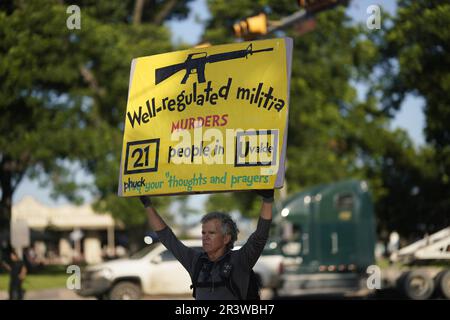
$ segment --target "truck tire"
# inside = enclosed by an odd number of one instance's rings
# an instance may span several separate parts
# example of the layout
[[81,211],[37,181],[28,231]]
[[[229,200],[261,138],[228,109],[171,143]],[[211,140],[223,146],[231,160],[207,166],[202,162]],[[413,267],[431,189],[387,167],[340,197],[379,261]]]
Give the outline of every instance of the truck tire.
[[139,285],[129,281],[122,281],[117,283],[112,287],[112,288],[109,294],[110,299],[113,300],[136,300],[140,299],[142,294]]
[[408,298],[414,300],[424,300],[429,299],[432,295],[434,291],[435,286],[433,280],[425,272],[418,270],[410,271],[403,274],[399,280],[400,288],[403,294]]
[[435,283],[439,293],[445,298],[450,300],[450,270],[444,270],[440,272],[439,272],[435,279]]

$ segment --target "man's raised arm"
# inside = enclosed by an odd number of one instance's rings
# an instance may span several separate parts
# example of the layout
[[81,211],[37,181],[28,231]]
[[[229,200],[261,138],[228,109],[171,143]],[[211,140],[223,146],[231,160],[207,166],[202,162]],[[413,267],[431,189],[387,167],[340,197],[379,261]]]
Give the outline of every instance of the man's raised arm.
[[149,196],[140,196],[140,200],[144,206],[147,213],[149,223],[151,227],[156,233],[158,237],[161,242],[175,257],[184,267],[189,273],[192,268],[193,262],[198,253],[195,249],[188,247],[181,242],[167,225],[162,218],[157,212],[153,205]]
[[269,236],[270,227],[272,218],[272,206],[274,199],[274,189],[267,190],[255,190],[256,194],[262,197],[262,204],[260,213],[260,217],[258,221],[256,230],[252,233],[247,241],[240,250],[240,256],[243,262],[250,268],[254,266],[261,255],[262,252]]
[[163,230],[167,225],[161,217],[157,212],[155,208],[154,208],[150,197],[146,196],[139,196],[140,200],[144,206],[147,213],[149,223],[151,227],[155,232]]
[[274,199],[274,189],[271,189],[267,190],[257,190],[256,193],[261,196],[263,201],[260,213],[260,217],[263,219],[267,220],[271,220],[272,218],[272,206]]

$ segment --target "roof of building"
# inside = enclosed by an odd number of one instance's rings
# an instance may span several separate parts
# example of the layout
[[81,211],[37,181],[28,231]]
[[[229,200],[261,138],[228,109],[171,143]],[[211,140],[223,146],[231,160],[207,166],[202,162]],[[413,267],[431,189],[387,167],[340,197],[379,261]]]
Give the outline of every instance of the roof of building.
[[97,230],[98,229],[105,229],[111,227],[120,227],[120,224],[115,221],[109,213],[98,213],[93,210],[91,205],[84,205],[80,206],[70,205],[65,205],[58,207],[50,207],[43,204],[38,201],[31,196],[27,196],[12,207],[12,221],[25,220],[30,228],[39,229],[52,228],[58,230],[71,230],[76,228]]

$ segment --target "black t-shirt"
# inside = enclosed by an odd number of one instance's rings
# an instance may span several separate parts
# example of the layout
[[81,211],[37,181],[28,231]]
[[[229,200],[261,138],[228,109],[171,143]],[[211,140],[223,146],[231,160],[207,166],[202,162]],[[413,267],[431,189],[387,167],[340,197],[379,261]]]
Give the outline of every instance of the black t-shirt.
[[[247,241],[239,250],[231,251],[230,263],[233,265],[233,272],[231,275],[233,282],[237,285],[242,297],[246,297],[250,276],[251,270],[259,258],[267,241],[271,224],[271,220],[267,220],[260,217],[256,229],[252,234]],[[197,260],[205,253],[186,246],[178,239],[170,228],[168,227],[156,232],[163,245],[170,251],[184,267],[192,278]],[[199,300],[211,299],[216,300],[231,300],[236,298],[225,286],[215,287],[214,283],[222,280],[220,276],[220,263],[210,263],[210,269],[200,271],[199,281],[211,281],[211,288],[196,288],[196,299]]]
[[10,279],[11,283],[20,283],[19,275],[20,275],[22,268],[24,265],[23,261],[10,261],[9,265],[11,269],[10,274]]

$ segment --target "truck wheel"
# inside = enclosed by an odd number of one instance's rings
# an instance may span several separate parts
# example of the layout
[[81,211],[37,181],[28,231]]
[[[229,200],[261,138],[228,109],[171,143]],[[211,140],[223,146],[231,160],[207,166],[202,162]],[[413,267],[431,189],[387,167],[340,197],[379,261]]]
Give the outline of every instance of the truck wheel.
[[444,270],[440,272],[439,272],[435,279],[437,280],[435,282],[439,292],[441,293],[443,297],[450,300],[450,270]]
[[122,281],[114,285],[110,292],[109,296],[111,300],[137,300],[141,298],[141,291],[140,287],[136,284],[132,282],[126,281]]
[[434,291],[435,286],[433,280],[425,273],[419,270],[410,271],[403,275],[401,281],[401,287],[403,292],[409,299],[416,300],[424,300],[429,299],[432,295]]

